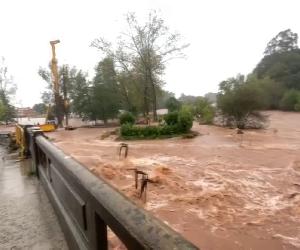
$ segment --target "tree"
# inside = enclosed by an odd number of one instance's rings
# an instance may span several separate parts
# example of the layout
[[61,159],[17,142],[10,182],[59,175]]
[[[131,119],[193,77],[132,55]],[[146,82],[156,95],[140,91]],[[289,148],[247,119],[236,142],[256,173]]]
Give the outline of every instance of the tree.
[[187,95],[186,95],[182,93],[180,97],[178,99],[182,104],[189,105],[193,105],[197,99],[197,96]]
[[41,114],[45,114],[47,110],[47,105],[46,107],[45,103],[37,103],[39,104],[35,104],[32,109],[37,113],[43,115]]
[[273,80],[281,84],[283,88],[292,89],[300,89],[300,49],[294,49],[296,50],[279,53],[276,53],[271,55],[265,56],[259,63],[253,71],[257,76],[260,79],[268,77]]
[[170,97],[166,102],[166,106],[169,112],[178,111],[180,109],[181,105],[181,103],[174,97]]
[[210,124],[214,121],[213,120],[215,113],[215,109],[208,100],[207,98],[203,97],[198,97],[194,104],[194,113],[196,116],[202,123],[206,124]]
[[1,116],[1,120],[3,120],[7,123],[13,118],[15,117],[16,113],[15,109],[11,104],[11,100],[13,97],[16,91],[16,86],[12,78],[8,73],[8,69],[5,62],[5,60],[2,56],[0,64],[0,99],[1,111],[2,115]]
[[74,113],[78,114],[81,118],[86,118],[90,116],[90,112],[91,106],[90,108],[91,98],[89,88],[90,83],[87,80],[87,74],[82,72],[83,71],[79,70],[74,78],[74,79],[70,88],[70,96],[71,108]]
[[54,106],[50,109],[53,109],[59,125],[62,126],[62,122],[64,117],[68,112],[68,107],[66,110],[66,102],[68,98],[68,94],[67,91],[71,86],[77,71],[74,67],[70,69],[69,65],[63,65],[58,69],[59,81],[59,92],[57,95],[55,101],[53,90],[53,85],[51,77],[51,73],[50,69],[40,68],[38,73],[41,77],[47,84],[47,90],[42,93],[42,99],[44,103],[48,105],[52,104]]
[[92,96],[94,108],[96,114],[95,114],[97,118],[102,120],[106,123],[108,119],[117,117],[120,107],[120,102],[119,87],[117,84],[114,62],[111,57],[107,57],[100,61],[96,68],[96,74],[93,81],[93,92]]
[[264,53],[266,55],[271,55],[275,53],[279,53],[286,52],[294,50],[298,48],[297,41],[298,43],[298,37],[297,33],[294,33],[289,29],[285,30],[280,32],[268,43]]
[[280,107],[282,110],[293,111],[297,111],[300,103],[300,91],[295,90],[291,89],[291,90],[286,91],[283,96],[280,102]]
[[217,103],[218,107],[228,122],[232,121],[239,128],[244,128],[247,124],[251,116],[255,116],[257,114],[255,112],[263,107],[263,95],[261,91],[257,86],[246,80],[244,76],[240,75],[235,78],[230,78],[227,80],[220,83],[219,88],[220,91],[217,98]]
[[163,20],[155,12],[151,12],[148,17],[148,21],[144,24],[138,23],[135,13],[129,13],[126,20],[129,29],[122,34],[117,42],[117,48],[114,52],[112,48],[112,44],[107,42],[102,38],[97,39],[92,42],[92,46],[104,52],[115,60],[121,67],[121,68],[129,73],[133,70],[137,74],[141,76],[142,80],[140,83],[143,90],[144,114],[148,115],[151,102],[155,121],[157,117],[156,113],[157,105],[157,89],[161,87],[163,83],[161,78],[164,72],[166,62],[174,58],[183,56],[182,50],[189,45],[178,45],[180,38],[179,34],[175,33],[170,33],[168,27],[165,25]]

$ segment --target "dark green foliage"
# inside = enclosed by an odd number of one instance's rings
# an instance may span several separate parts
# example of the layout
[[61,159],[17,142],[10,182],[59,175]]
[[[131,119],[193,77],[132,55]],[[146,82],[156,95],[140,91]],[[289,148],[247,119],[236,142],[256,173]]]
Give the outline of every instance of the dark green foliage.
[[207,99],[202,97],[198,97],[194,105],[194,113],[198,118],[201,123],[206,124],[211,124],[213,121],[215,113],[215,109]]
[[261,90],[257,85],[253,84],[249,81],[245,81],[245,79],[243,76],[239,76],[236,78],[231,78],[226,81],[223,81],[220,85],[220,90],[217,101],[218,107],[222,113],[225,118],[229,121],[233,121],[235,125],[239,128],[244,128],[249,121],[249,119],[254,112],[262,108],[264,104],[263,99],[263,94]]
[[252,84],[256,85],[261,91],[263,94],[263,98],[264,102],[263,109],[272,110],[281,108],[280,107],[280,101],[282,98],[286,89],[284,88],[282,84],[273,80],[268,77],[264,77],[266,78],[259,79],[255,78],[256,79],[251,80]]
[[1,121],[5,121],[7,124],[10,120],[11,122],[15,116],[16,118],[16,112],[15,107],[10,104],[10,101],[8,96],[5,92],[0,90],[0,103],[1,107],[0,114],[0,119]]
[[191,113],[187,108],[184,108],[179,111],[179,113],[173,112],[165,116],[166,121],[167,125],[151,126],[133,126],[127,122],[121,126],[121,136],[126,139],[145,139],[164,138],[171,137],[177,135],[183,134],[189,132],[192,126],[193,122],[193,117]]
[[132,113],[128,112],[126,112],[122,113],[119,117],[120,123],[121,125],[126,124],[128,124],[133,125],[135,122],[135,118]]
[[70,97],[72,101],[72,103],[71,110],[75,113],[79,115],[81,117],[89,117],[89,113],[91,106],[90,107],[91,102],[90,101],[91,97],[89,91],[89,84],[86,78],[88,76],[80,70],[76,74],[76,75],[73,79],[72,83],[72,87],[70,89]]
[[170,97],[166,102],[166,108],[167,108],[169,112],[178,111],[180,108],[181,107],[181,103],[174,97]]
[[275,81],[279,83],[284,87],[290,89],[292,88],[300,90],[300,49],[295,49],[295,50],[279,53],[268,55],[264,57],[254,70],[254,73],[260,78],[268,77]]
[[93,84],[91,88],[91,116],[97,119],[103,120],[106,123],[107,120],[117,117],[119,110],[121,106],[121,101],[118,87],[116,79],[116,74],[115,69],[114,62],[111,57],[107,57],[100,61],[96,69],[96,75],[94,79]]
[[[176,57],[180,57],[183,55],[182,50],[189,45],[179,45],[180,37],[178,33],[171,33],[165,24],[163,19],[159,17],[155,11],[149,13],[146,23],[140,24],[135,14],[136,13],[128,13],[126,20],[129,27],[117,38],[117,43],[114,47],[111,43],[106,41],[102,38],[96,39],[92,42],[92,46],[102,51],[107,55],[112,56],[116,62],[118,62],[123,71],[138,77],[142,81],[139,81],[139,92],[141,92],[143,113],[145,117],[149,115],[150,108],[152,110],[154,120],[157,120],[157,105],[158,93],[164,82],[163,83],[162,77],[164,73],[166,62]],[[122,86],[122,96],[128,106],[127,110],[131,110],[130,106],[131,104],[128,93],[126,93],[126,84]],[[116,51],[113,47],[117,48]]]
[[184,107],[179,111],[178,116],[178,126],[180,130],[180,131],[184,133],[189,131],[192,127],[193,123],[193,116],[191,112],[190,112],[188,108],[184,108]]
[[295,110],[297,111],[299,107],[300,101],[300,91],[294,90],[293,89],[285,92],[283,97],[280,102],[280,108],[283,110],[289,110],[291,111]]
[[37,103],[39,104],[35,104],[33,107],[33,109],[36,113],[41,114],[45,114],[47,110],[47,106],[43,103]]
[[295,92],[289,90],[300,90],[300,50],[297,45],[298,35],[289,29],[281,32],[269,42],[265,51],[265,56],[256,67],[253,72],[258,77],[257,81],[260,81],[260,87],[264,93],[265,107],[267,109],[272,109],[295,110],[296,96]]
[[300,112],[300,100],[297,102],[297,105],[296,103],[294,107],[295,111]]
[[178,122],[178,112],[176,111],[172,112],[171,112],[165,115],[164,118],[165,121],[167,125],[176,125]]
[[13,81],[12,76],[8,75],[8,69],[5,62],[5,61],[4,57],[0,58],[0,119],[1,121],[5,121],[7,124],[10,120],[11,122],[15,116],[16,118],[16,114],[15,107],[11,105],[11,99],[15,93],[17,88]]
[[205,124],[212,124],[214,119],[215,113],[215,108],[212,106],[211,105],[204,107],[202,110],[202,114],[200,118],[202,123]]
[[181,131],[180,131],[178,126],[176,125],[153,126],[132,126],[129,124],[123,124],[121,127],[121,136],[126,139],[131,139],[129,138],[136,139],[148,139],[161,138],[172,137],[172,136],[180,134]]
[[297,41],[298,43],[298,37],[297,33],[293,33],[290,29],[288,29],[278,33],[268,44],[265,50],[264,54],[266,55],[270,55],[276,53],[280,53],[290,51],[298,48]]

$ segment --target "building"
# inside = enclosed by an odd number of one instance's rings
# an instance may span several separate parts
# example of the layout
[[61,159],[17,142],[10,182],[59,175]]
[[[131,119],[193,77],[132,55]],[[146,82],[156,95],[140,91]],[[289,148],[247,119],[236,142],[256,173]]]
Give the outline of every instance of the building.
[[27,117],[36,117],[38,115],[33,109],[29,107],[24,107],[26,108],[16,108],[17,116],[18,118]]

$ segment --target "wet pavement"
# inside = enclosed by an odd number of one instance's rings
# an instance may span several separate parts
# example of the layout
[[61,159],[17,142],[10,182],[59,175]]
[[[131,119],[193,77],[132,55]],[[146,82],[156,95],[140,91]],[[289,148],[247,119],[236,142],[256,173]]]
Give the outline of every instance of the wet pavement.
[[16,161],[18,155],[14,154],[7,154],[6,150],[0,146],[0,234],[0,250],[10,249],[51,250],[68,249],[67,245],[56,216],[42,187],[35,176],[31,174],[31,163],[27,161],[20,163]]

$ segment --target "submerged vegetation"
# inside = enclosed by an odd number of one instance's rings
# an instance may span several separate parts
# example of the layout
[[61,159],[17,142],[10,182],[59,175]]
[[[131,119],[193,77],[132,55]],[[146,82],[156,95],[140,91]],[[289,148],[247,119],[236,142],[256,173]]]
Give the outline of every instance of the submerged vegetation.
[[[193,116],[188,109],[182,108],[179,112],[175,111],[168,114],[163,117],[163,123],[158,125],[148,126],[140,126],[134,125],[131,121],[126,123],[122,123],[120,134],[123,139],[146,139],[165,138],[169,138],[174,136],[178,136],[190,133],[193,123]],[[127,114],[128,118],[130,116]]]

